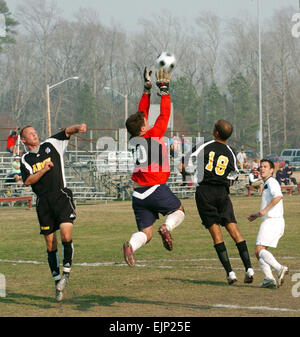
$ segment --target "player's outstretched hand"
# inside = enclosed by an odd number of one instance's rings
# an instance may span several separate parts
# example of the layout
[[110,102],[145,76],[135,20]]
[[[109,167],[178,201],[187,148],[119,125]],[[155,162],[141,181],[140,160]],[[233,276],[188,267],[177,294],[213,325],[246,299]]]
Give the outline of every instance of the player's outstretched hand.
[[79,128],[78,132],[80,133],[84,133],[87,131],[87,127],[86,124],[82,123],[84,124],[81,124],[80,123]]
[[151,93],[152,85],[151,76],[152,72],[151,70],[149,71],[148,67],[145,67],[143,77],[144,75],[144,93],[148,93],[149,94]]
[[156,71],[155,76],[156,74],[156,84],[160,91],[159,95],[168,95],[169,93],[169,85],[171,80],[172,74],[173,73],[169,73],[167,70],[160,68],[160,69]]
[[246,218],[251,222],[258,218],[260,215],[259,213],[254,213],[250,215]]
[[65,129],[65,133],[67,137],[69,137],[77,133],[85,133],[87,131],[87,127],[85,123],[81,123],[83,124],[78,124],[70,126]]

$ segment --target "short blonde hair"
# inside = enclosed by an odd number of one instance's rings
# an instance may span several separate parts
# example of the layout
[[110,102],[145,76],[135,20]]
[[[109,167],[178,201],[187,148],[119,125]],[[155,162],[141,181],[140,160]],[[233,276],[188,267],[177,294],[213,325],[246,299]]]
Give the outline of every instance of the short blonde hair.
[[25,130],[26,129],[30,127],[34,127],[30,125],[26,125],[28,126],[23,127],[20,132],[20,136],[22,139],[23,135],[23,134]]

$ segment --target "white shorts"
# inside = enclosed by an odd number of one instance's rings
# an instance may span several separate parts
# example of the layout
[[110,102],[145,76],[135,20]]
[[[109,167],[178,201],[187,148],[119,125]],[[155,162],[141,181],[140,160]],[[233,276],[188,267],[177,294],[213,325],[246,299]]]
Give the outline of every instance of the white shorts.
[[285,223],[284,218],[280,217],[281,218],[268,218],[262,221],[257,237],[256,241],[256,245],[259,245],[269,247],[276,248],[279,240],[282,236],[284,233]]

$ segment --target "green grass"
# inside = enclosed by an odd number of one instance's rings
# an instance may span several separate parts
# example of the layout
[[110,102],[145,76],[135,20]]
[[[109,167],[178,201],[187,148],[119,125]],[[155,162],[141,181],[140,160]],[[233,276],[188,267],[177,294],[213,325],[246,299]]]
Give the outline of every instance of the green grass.
[[[110,316],[114,317],[127,316],[151,316],[156,317],[171,316],[300,316],[299,305],[300,299],[292,296],[292,288],[295,284],[291,279],[292,275],[300,271],[298,262],[300,255],[299,214],[300,195],[289,196],[284,194],[286,231],[277,248],[271,250],[280,262],[288,265],[291,271],[281,288],[273,290],[258,288],[263,276],[254,255],[255,241],[259,226],[259,219],[250,224],[245,217],[259,209],[260,197],[232,197],[239,228],[247,241],[253,264],[256,273],[254,283],[250,285],[243,284],[244,271],[235,244],[224,229],[223,231],[230,258],[239,280],[237,284],[228,287],[225,277],[225,273],[216,257],[212,241],[207,230],[202,226],[196,208],[194,200],[182,200],[187,214],[184,223],[174,231],[174,249],[171,253],[164,249],[159,236],[156,231],[163,218],[157,221],[153,238],[151,242],[136,252],[137,264],[136,268],[129,268],[123,261],[122,245],[136,229],[135,221],[130,202],[113,202],[106,204],[77,206],[77,219],[74,226],[73,239],[75,250],[71,279],[66,290],[63,302],[57,304],[54,298],[54,286],[46,260],[46,250],[43,237],[39,233],[39,228],[35,211],[20,207],[0,207],[0,273],[5,275],[7,296],[0,299],[0,316]],[[288,311],[272,311],[254,307],[284,308]],[[221,305],[239,306],[236,308],[217,307]],[[20,262],[21,261],[39,261],[39,264]],[[95,265],[92,263],[108,263]]]

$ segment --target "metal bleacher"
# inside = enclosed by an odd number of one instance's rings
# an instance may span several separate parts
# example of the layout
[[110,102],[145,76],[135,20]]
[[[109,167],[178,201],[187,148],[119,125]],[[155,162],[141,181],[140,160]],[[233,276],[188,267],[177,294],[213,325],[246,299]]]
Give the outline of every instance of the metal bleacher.
[[195,185],[190,182],[183,182],[182,177],[182,176],[179,172],[171,172],[169,178],[167,182],[167,184],[173,193],[179,197],[177,198],[184,199],[189,198],[193,198],[196,189]]
[[[98,158],[96,154],[90,154],[67,151],[65,157],[65,174],[67,187],[72,190],[75,203],[92,203],[103,200],[105,201],[114,200],[130,200],[133,189],[133,182],[131,181],[132,167],[125,161],[119,161],[117,167],[108,162],[102,163],[100,168]],[[21,186],[17,183],[10,183],[6,182],[8,176],[11,171],[11,165],[14,158],[7,153],[0,152],[0,198],[31,196],[33,197],[33,205],[35,205],[36,197],[32,191],[31,187]],[[178,170],[172,170],[167,183],[171,190],[181,199],[190,198],[194,198],[194,195],[196,187],[190,182],[182,182],[182,176]],[[238,180],[231,188],[231,194],[245,195],[246,191],[245,187],[248,178],[247,175],[241,175]],[[1,202],[0,205],[5,205],[5,202]],[[14,205],[11,201],[8,205]]]
[[[32,191],[31,187],[27,187],[21,184],[15,182],[11,182],[11,179],[8,179],[8,175],[11,173],[11,169],[13,158],[9,153],[5,152],[0,152],[0,198],[12,198],[17,197],[32,196],[33,205],[36,199],[35,195]],[[25,204],[25,201],[11,201],[7,202],[1,201],[0,205],[9,205],[20,204]]]
[[[117,199],[117,196],[111,194],[107,194],[106,191],[102,191],[96,183],[90,179],[85,179],[85,176],[91,177],[91,175],[89,171],[90,167],[87,168],[87,174],[83,174],[83,167],[73,166],[71,161],[65,160],[66,183],[67,187],[71,189],[73,193],[74,201],[85,203],[90,200],[94,201],[99,200],[113,200]],[[36,201],[36,196],[32,191],[31,187],[26,187],[25,185],[8,181],[8,177],[11,172],[11,169],[13,158],[9,153],[4,152],[0,152],[0,198],[7,198],[28,196],[32,196],[32,204],[35,205]],[[15,204],[24,203],[24,202],[1,201],[0,206],[7,205],[11,206]]]

